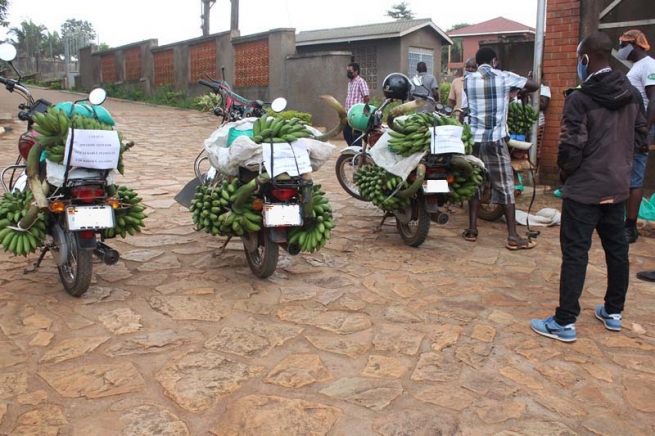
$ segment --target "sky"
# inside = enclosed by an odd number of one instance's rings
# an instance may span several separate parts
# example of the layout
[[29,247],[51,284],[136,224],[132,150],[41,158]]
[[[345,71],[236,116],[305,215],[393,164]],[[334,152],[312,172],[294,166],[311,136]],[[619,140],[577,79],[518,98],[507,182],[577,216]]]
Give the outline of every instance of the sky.
[[[92,24],[98,35],[99,42],[115,47],[149,39],[157,39],[159,46],[201,36],[201,0],[56,0],[9,0],[8,19],[11,27],[20,27],[20,22],[31,19],[36,25],[44,25],[49,31],[60,30],[61,25],[68,19],[86,20]],[[239,25],[242,36],[279,28],[293,28],[298,31],[342,27],[391,21],[384,13],[400,0],[240,0]],[[534,27],[536,23],[537,0],[468,0],[464,1],[426,0],[404,0],[417,18],[431,18],[435,24],[445,31],[455,24],[464,23],[474,24],[501,16]],[[216,0],[211,9],[210,20],[210,32],[215,33],[229,30],[231,0]],[[0,28],[0,40],[6,39],[6,29]]]

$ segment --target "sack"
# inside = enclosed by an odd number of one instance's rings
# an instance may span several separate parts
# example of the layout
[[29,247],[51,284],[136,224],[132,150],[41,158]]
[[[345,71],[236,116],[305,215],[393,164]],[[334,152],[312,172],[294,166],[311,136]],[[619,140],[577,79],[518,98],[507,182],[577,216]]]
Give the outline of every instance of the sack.
[[650,199],[642,198],[638,214],[638,218],[644,220],[651,221],[655,221],[655,193]]

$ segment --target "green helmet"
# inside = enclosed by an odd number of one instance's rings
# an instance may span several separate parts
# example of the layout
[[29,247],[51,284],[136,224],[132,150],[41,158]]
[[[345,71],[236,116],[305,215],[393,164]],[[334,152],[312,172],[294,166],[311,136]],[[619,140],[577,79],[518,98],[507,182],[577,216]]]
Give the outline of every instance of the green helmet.
[[[349,110],[347,116],[348,122],[351,127],[356,130],[360,131],[364,131],[367,129],[369,120],[370,117],[377,108],[371,105],[363,103],[359,103],[352,106]],[[364,107],[369,107],[365,114]]]

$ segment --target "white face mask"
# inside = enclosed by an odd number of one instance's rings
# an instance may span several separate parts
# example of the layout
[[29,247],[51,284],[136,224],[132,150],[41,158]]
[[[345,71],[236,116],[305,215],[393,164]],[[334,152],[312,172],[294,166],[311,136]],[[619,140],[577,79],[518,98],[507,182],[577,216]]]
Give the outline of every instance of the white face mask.
[[627,45],[619,49],[616,55],[618,59],[623,61],[627,60],[629,56],[634,49],[634,46],[631,44],[627,44]]
[[497,68],[499,64],[498,60],[497,59],[493,59],[492,62],[492,68],[497,69]]

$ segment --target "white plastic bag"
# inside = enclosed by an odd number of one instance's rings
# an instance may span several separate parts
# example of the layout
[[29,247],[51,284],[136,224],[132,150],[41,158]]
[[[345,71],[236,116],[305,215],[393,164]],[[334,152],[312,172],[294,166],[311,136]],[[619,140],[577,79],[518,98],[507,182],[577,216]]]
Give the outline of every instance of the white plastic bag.
[[[58,187],[62,187],[63,185],[66,167],[65,165],[53,162],[47,159],[46,160],[46,179],[49,184]],[[106,170],[89,169],[77,167],[73,167],[69,172],[68,177],[69,180],[82,179],[102,178]],[[110,170],[107,176],[106,180],[108,184],[113,184],[116,172],[116,170]]]
[[393,152],[388,149],[388,142],[391,137],[388,131],[379,138],[375,145],[370,150],[370,154],[376,164],[391,173],[405,180],[411,172],[417,167],[421,160],[427,153],[427,151],[419,152],[413,154],[407,157],[403,157]]

